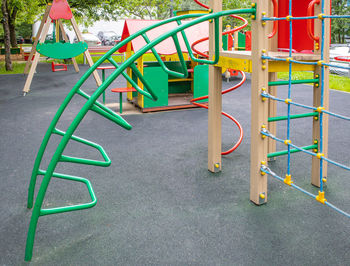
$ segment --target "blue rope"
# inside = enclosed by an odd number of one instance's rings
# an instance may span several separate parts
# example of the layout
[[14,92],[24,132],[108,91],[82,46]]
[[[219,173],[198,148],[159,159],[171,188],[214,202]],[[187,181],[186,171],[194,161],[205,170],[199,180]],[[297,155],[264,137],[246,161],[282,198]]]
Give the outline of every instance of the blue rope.
[[344,165],[334,161],[328,158],[322,156],[322,158],[326,161],[330,163],[346,170],[350,171],[350,167]]
[[337,65],[326,63],[322,63],[322,65],[336,68],[347,69],[348,69],[349,71],[350,67]]
[[[323,154],[323,115],[322,111],[319,115],[319,137],[320,135],[319,144],[319,152]],[[320,83],[321,87],[320,104],[321,107],[324,107],[324,79],[325,67],[323,63],[321,66],[321,78]],[[322,26],[321,40],[322,38],[321,47],[321,61],[325,60],[324,59],[325,33],[325,22],[326,21],[322,20]],[[323,155],[320,159],[320,168],[319,172],[320,186],[320,191],[323,192]],[[322,13],[324,13],[324,9],[325,1],[322,1]]]
[[326,110],[323,110],[323,113],[325,113],[329,115],[333,116],[337,118],[343,119],[349,121],[350,121],[350,117],[343,116]]
[[[265,21],[274,21],[283,20],[287,20],[287,18],[285,17],[263,17],[262,20]],[[309,17],[291,17],[288,19],[293,20],[303,20],[312,19],[316,19],[319,17],[317,16],[311,16]]]
[[[321,157],[322,159],[330,163],[346,170],[350,171],[350,167],[344,165],[334,161],[326,157],[322,156]],[[292,143],[289,143],[288,146],[290,146],[300,151],[315,157],[318,155],[316,153],[312,152],[301,147],[297,146]],[[261,134],[271,138],[272,139],[281,143],[285,143],[283,142],[285,141],[275,136],[268,132],[261,131]]]
[[[293,27],[292,20],[300,20],[315,19],[319,16],[305,17],[292,17],[292,1],[289,1],[289,14],[288,18],[289,24],[289,58],[279,58],[263,55],[262,54],[262,59],[289,62],[288,85],[288,99],[291,99],[292,73],[292,63],[311,65],[319,65],[320,62],[309,62],[299,61],[291,59],[292,55],[293,35]],[[290,176],[291,154],[291,147],[303,152],[312,156],[316,156],[323,153],[323,117],[324,113],[332,116],[350,121],[349,117],[342,116],[329,111],[322,110],[319,114],[319,136],[320,134],[318,154],[304,149],[291,143],[287,143],[288,148],[287,173]],[[320,89],[320,106],[323,110],[324,105],[325,79],[324,81],[325,71],[325,66],[329,66],[337,68],[350,69],[350,67],[345,67],[324,63],[323,62],[324,58],[325,40],[325,22],[322,18],[321,51],[321,61],[320,68],[321,66]],[[323,192],[323,163],[326,161],[337,166],[350,171],[350,167],[346,166],[322,156],[318,156],[320,161],[320,169],[319,173],[320,185],[320,192]],[[317,107],[309,106],[303,104],[288,102],[287,115],[287,140],[290,140],[290,127],[291,105],[293,105],[313,110],[317,110]],[[262,166],[260,170],[274,177],[283,182],[284,179],[275,174],[267,166]],[[261,134],[269,137],[281,143],[285,143],[285,140],[280,139],[273,135],[265,129],[261,129]],[[285,99],[278,98],[271,95],[264,91],[263,91],[260,96],[281,102],[286,102]],[[325,204],[340,213],[350,218],[350,214],[345,212],[326,201]],[[311,193],[292,183],[291,186],[313,198],[317,197]],[[261,19],[266,21],[287,20],[287,18],[264,17]],[[328,16],[323,15],[323,18],[350,18],[350,16],[346,15],[336,16],[338,15]],[[324,14],[325,6],[324,1],[322,1],[322,14]]]
[[343,211],[327,201],[326,200],[325,204],[341,214],[345,215],[346,217],[350,218],[350,214]]
[[[318,19],[318,16],[314,16],[306,17],[308,16],[303,16],[301,17],[291,17],[287,18],[290,20],[303,20],[314,19]],[[263,17],[262,20],[265,21],[274,21],[287,20],[287,19],[286,17]],[[326,18],[350,18],[350,15],[324,15],[321,17]]]
[[[262,167],[260,170],[265,173],[281,181],[282,182],[284,182],[284,179],[273,172],[268,168],[267,167],[265,168]],[[350,214],[338,208],[332,204],[327,201],[324,203],[329,207],[342,214],[348,218],[350,218]],[[315,199],[316,199],[316,195],[315,195],[292,183],[291,186],[292,187]]]
[[[323,110],[322,113],[329,114],[327,115],[333,116],[337,118],[345,120],[350,121],[350,117],[345,116],[337,114],[333,112],[325,110]],[[272,100],[276,100],[276,101],[285,103],[285,99],[275,97],[265,92],[262,92],[261,95],[262,97],[271,99]],[[315,107],[302,104],[293,102],[290,102],[291,105],[293,105],[304,108],[313,110],[317,110],[317,108]]]
[[[293,27],[292,20],[290,20],[289,23],[289,55],[290,59],[292,57],[293,39]],[[288,82],[289,80],[288,87],[288,99],[292,98],[291,97],[292,75],[292,62],[289,62],[289,67]],[[291,106],[292,105],[288,104],[287,113],[287,138],[289,141],[290,137],[290,126],[291,118],[290,120],[291,110]],[[287,150],[288,154],[287,155],[287,174],[290,175],[291,161],[290,145],[288,145]],[[289,15],[291,18],[292,14],[292,1],[289,1]]]
[[350,18],[350,15],[324,15],[323,18]]
[[[262,97],[267,98],[281,102],[285,103],[285,99],[278,98],[269,94],[265,92],[262,92],[261,95]],[[302,104],[298,103],[290,102],[289,105],[294,105],[300,107],[307,108],[305,109],[317,110],[317,108],[315,107]]]

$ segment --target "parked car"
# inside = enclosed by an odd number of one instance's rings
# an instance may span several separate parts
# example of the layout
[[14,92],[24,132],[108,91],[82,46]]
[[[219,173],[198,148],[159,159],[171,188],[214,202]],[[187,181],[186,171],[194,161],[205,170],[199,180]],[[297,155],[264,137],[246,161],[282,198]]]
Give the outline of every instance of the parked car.
[[114,35],[116,36],[112,36],[109,38],[104,39],[103,44],[103,45],[108,46],[114,46],[120,42],[121,38],[121,36],[120,36]]
[[117,35],[114,31],[100,31],[98,34],[98,36],[101,41],[102,45],[109,46],[113,46],[119,42],[121,38],[121,37]]
[[24,42],[24,38],[21,36],[17,36],[17,43],[19,44],[23,44]]
[[[83,40],[89,45],[87,46],[101,46],[101,42],[98,37],[97,37],[91,33],[82,33]],[[78,43],[78,40],[76,36],[74,39],[75,44],[77,41]]]

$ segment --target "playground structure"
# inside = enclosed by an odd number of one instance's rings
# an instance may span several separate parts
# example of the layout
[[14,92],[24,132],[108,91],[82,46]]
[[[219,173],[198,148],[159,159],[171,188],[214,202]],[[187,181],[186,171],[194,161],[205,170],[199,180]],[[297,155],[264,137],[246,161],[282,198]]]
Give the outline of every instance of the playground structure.
[[[91,185],[88,179],[54,172],[58,163],[66,162],[108,167],[111,161],[102,147],[97,144],[73,135],[85,115],[91,110],[114,122],[129,131],[132,127],[121,117],[97,101],[100,96],[119,75],[123,75],[126,79],[139,94],[150,99],[157,100],[157,96],[146,78],[135,63],[145,53],[151,49],[162,71],[177,78],[188,78],[188,67],[184,58],[179,40],[179,35],[183,39],[190,58],[196,63],[209,64],[209,104],[208,135],[208,169],[213,172],[221,171],[221,121],[222,103],[221,98],[222,68],[229,68],[252,73],[251,98],[251,156],[250,177],[251,181],[250,200],[259,206],[267,201],[267,175],[270,175],[293,187],[348,217],[350,215],[331,204],[325,199],[323,183],[327,180],[327,161],[350,171],[348,166],[342,165],[327,158],[328,128],[328,120],[325,114],[334,116],[341,119],[350,120],[350,118],[330,112],[328,107],[329,95],[328,82],[329,76],[328,72],[330,25],[329,18],[350,18],[350,16],[330,16],[330,0],[325,0],[314,8],[314,15],[310,17],[293,17],[291,1],[289,5],[286,17],[270,17],[272,6],[268,0],[254,1],[251,8],[222,11],[222,2],[211,0],[210,5],[212,12],[206,15],[202,13],[184,15],[168,19],[149,26],[128,37],[109,51],[88,70],[69,93],[53,119],[45,135],[34,164],[28,195],[28,208],[33,208],[35,182],[38,175],[44,176],[36,198],[28,233],[25,260],[31,260],[37,223],[40,216],[90,208],[96,205],[97,201]],[[83,204],[45,209],[42,206],[46,191],[52,177],[86,183],[91,197],[91,202]],[[222,51],[220,16],[250,14],[252,18],[252,51]],[[312,184],[320,188],[318,195],[314,195],[295,184],[290,172],[290,160],[291,154],[298,151],[304,152],[312,156]],[[293,35],[299,33],[293,26],[293,21],[314,19],[314,35],[319,37],[319,44],[314,44],[313,53],[293,53]],[[210,21],[209,26],[209,59],[195,58],[184,30],[203,21]],[[296,146],[290,135],[290,120],[304,117],[313,117],[313,145],[302,147]],[[106,59],[117,69],[90,96],[81,90],[81,86],[86,80]],[[64,110],[76,93],[86,99],[85,104],[66,131],[59,130],[56,126]],[[69,156],[62,154],[70,139],[95,148],[100,152],[104,160],[100,161]],[[173,39],[181,67],[179,72],[169,69],[157,52],[154,47],[169,38]],[[291,88],[293,84],[313,84],[314,96],[312,107],[293,102],[291,96]],[[112,58],[113,53],[137,37],[142,37],[145,42],[144,46],[126,59],[124,63],[119,66]],[[268,36],[272,29],[267,22],[279,20],[289,24],[289,31],[279,32],[278,40],[283,37],[289,39],[288,52],[278,51],[277,36],[268,41]],[[40,169],[41,160],[52,134],[63,136],[46,170]],[[284,179],[268,168],[268,159],[280,155],[288,155],[287,173]],[[178,26],[152,39],[146,34],[152,29],[175,21]],[[277,138],[275,121],[287,120],[287,139]],[[292,71],[314,71],[314,79],[302,80],[291,80]],[[288,86],[288,99],[280,99],[276,97],[276,86]],[[276,117],[276,102],[287,104],[288,112],[286,116]],[[313,112],[295,115],[291,113],[291,106],[305,107]],[[276,81],[276,72],[289,71],[289,81]],[[287,147],[286,151],[275,152],[275,141],[284,143]],[[137,83],[128,73],[123,72],[129,67],[137,78]],[[181,20],[195,18],[185,24]],[[280,45],[279,49],[287,49]],[[143,84],[143,89],[138,85]]]
[[[128,81],[126,88],[115,88],[112,92],[127,92],[127,99],[144,112],[195,107],[189,100],[192,96],[196,98],[204,96],[208,94],[208,66],[199,64],[193,61],[188,54],[185,43],[179,39],[181,49],[184,58],[186,62],[189,75],[185,78],[176,78],[162,71],[158,62],[148,62],[145,58],[146,54],[140,57],[137,62],[137,66],[139,70],[150,83],[158,97],[158,101],[153,101],[141,95],[134,90]],[[186,29],[185,33],[197,59],[198,57],[207,58],[208,44],[207,40],[209,36],[208,27],[208,22],[204,22]],[[250,44],[249,33],[245,34],[238,31],[244,27],[247,23],[247,21],[244,25],[228,32],[223,34],[223,50],[245,50]],[[181,66],[177,51],[171,40],[167,40],[154,47],[166,66],[173,71],[181,71]],[[134,34],[143,28],[154,24],[160,21],[155,20],[146,20],[126,19],[124,25],[121,40],[123,40]],[[119,53],[125,53],[127,58],[140,49],[145,45],[145,41],[141,38],[136,38],[119,49]],[[177,27],[176,22],[165,26],[161,26],[156,28],[150,32],[148,36],[151,40],[154,36],[158,36],[172,28]],[[175,15],[193,14],[200,11],[176,11]],[[132,71],[129,66],[126,71],[137,83],[137,76]],[[231,69],[227,71],[224,69],[229,76],[237,76],[238,72]],[[235,43],[233,41],[233,33],[237,35]],[[204,14],[209,12],[202,9],[200,12]],[[141,82],[140,88],[144,88]],[[159,78],[154,79],[155,75]]]
[[[197,67],[198,64],[192,60],[188,55],[185,43],[179,38],[182,55],[186,63],[186,68],[189,76],[184,77],[175,77],[163,71],[159,62],[149,62],[145,60],[145,55],[142,55],[137,62],[137,67],[157,95],[158,99],[154,101],[136,92],[127,92],[127,99],[140,108],[143,112],[194,107],[190,102],[192,95],[206,95],[208,91],[208,87],[203,85],[201,81],[203,78],[207,80],[207,69],[202,67]],[[153,48],[169,70],[178,72],[182,70],[182,66],[176,48],[169,38]],[[124,25],[121,41],[136,33],[143,28],[159,23],[159,21],[153,20],[140,20],[126,19]],[[190,45],[203,36],[208,36],[208,22],[203,22],[185,30]],[[132,54],[140,50],[146,43],[144,39],[140,38],[136,38],[119,49],[119,53],[126,53],[126,59],[130,58]],[[165,33],[172,28],[176,28],[177,24],[174,22],[166,25],[155,28],[148,33],[148,38],[151,39]],[[127,72],[137,83],[137,76],[129,66]],[[199,48],[204,52],[208,49],[205,43]],[[129,81],[126,86],[130,90],[132,86]],[[140,88],[143,89],[143,84],[139,83]],[[157,75],[157,79],[153,78]]]
[[[66,59],[71,58],[76,72],[79,72],[79,68],[77,63],[75,57],[83,53],[91,67],[93,64],[87,45],[84,41],[68,3],[66,0],[53,0],[53,2],[48,4],[45,11],[38,31],[27,62],[24,70],[24,74],[28,74],[23,90],[24,96],[29,92],[32,80],[41,54],[54,59]],[[62,23],[62,19],[70,21],[79,42],[70,44]],[[52,63],[52,71],[62,71],[67,70],[67,65]],[[51,23],[54,23],[53,36],[53,41],[44,41],[49,31]],[[102,83],[96,70],[93,74],[98,87]],[[64,41],[60,43],[60,31]]]

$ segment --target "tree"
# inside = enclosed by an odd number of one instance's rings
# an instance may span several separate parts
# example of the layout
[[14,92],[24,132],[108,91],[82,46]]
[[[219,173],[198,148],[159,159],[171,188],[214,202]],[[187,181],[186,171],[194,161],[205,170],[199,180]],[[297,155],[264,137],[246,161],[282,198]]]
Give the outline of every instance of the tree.
[[[346,35],[350,35],[350,28],[349,21],[348,19],[340,18],[334,18],[333,20],[332,18],[331,36],[332,42],[339,43],[345,43],[345,37]],[[332,3],[332,15],[348,15],[350,12],[350,6],[347,4],[347,0],[333,0]]]
[[10,37],[9,22],[7,10],[7,2],[6,0],[2,0],[1,4],[1,8],[3,15],[2,21],[3,25],[4,35],[5,55],[5,67],[6,71],[11,71],[12,69],[12,64],[10,56],[10,40],[9,35]]
[[33,23],[35,17],[43,10],[39,6],[41,2],[40,0],[33,0],[29,1],[23,0],[6,0],[6,12],[8,17],[8,21],[10,33],[10,41],[12,47],[17,47],[16,26],[22,23]]
[[170,17],[170,10],[176,10],[180,8],[181,0],[129,0],[131,1],[116,0],[114,2],[121,15],[129,17],[131,16],[136,18],[143,19],[164,19]]

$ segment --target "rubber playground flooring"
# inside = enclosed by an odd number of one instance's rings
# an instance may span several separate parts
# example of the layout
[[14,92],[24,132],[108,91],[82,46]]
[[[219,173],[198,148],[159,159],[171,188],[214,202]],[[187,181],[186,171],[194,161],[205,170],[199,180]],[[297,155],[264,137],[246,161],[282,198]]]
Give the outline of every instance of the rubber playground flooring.
[[[64,163],[58,164],[57,172],[86,177],[93,185],[98,201],[95,207],[87,210],[46,216],[39,218],[31,265],[350,265],[350,220],[318,202],[274,179],[269,176],[268,203],[262,206],[256,206],[249,201],[250,107],[250,81],[248,77],[246,85],[223,97],[223,109],[237,118],[241,123],[245,131],[243,143],[234,153],[223,157],[223,171],[214,175],[207,170],[207,110],[196,108],[178,111],[124,115],[125,119],[134,126],[131,131],[125,130],[92,112],[88,113],[75,134],[102,145],[112,160],[112,165],[107,168]],[[26,208],[27,191],[34,160],[40,144],[50,122],[65,96],[87,68],[83,66],[79,74],[73,73],[72,68],[67,72],[51,72],[49,65],[39,64],[29,95],[22,97],[24,75],[0,75],[0,185],[0,265],[25,265],[24,256],[26,236],[32,211]],[[52,178],[44,203],[44,207],[63,206],[90,201],[85,185]],[[329,165],[326,195],[327,200],[349,213],[349,172]],[[329,157],[349,166],[349,142],[350,124],[341,120],[330,118]],[[317,189],[310,185],[310,156],[295,152],[292,156],[291,172],[296,184],[313,193],[317,193]],[[302,146],[311,144],[311,117],[292,121],[291,138],[295,144]],[[331,90],[331,111],[350,116],[350,94]],[[77,95],[63,115],[58,127],[64,131],[86,101]],[[100,160],[95,150],[72,142],[66,149],[65,154]],[[298,85],[293,87],[292,94],[293,101],[312,105],[312,86]],[[223,123],[223,149],[228,149],[238,137],[237,128],[224,118]],[[286,160],[285,155],[270,163],[271,169],[281,176],[286,175]],[[41,168],[45,169],[60,138],[56,135],[50,143]],[[285,138],[285,122],[278,122],[278,137]],[[107,92],[107,103],[112,104],[118,101],[117,95]],[[92,78],[83,89],[90,94],[95,87]],[[125,86],[124,79],[119,79],[111,86]],[[280,86],[278,96],[284,98],[287,90]],[[223,83],[224,89],[234,84],[238,79]],[[285,105],[278,104],[279,114],[285,114]],[[293,114],[305,111],[293,107]]]

